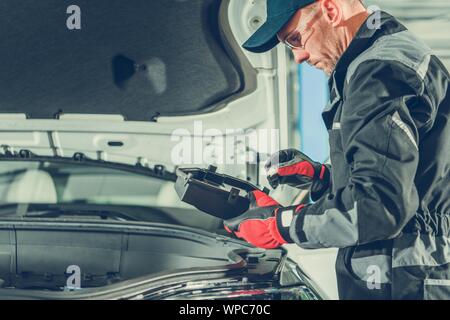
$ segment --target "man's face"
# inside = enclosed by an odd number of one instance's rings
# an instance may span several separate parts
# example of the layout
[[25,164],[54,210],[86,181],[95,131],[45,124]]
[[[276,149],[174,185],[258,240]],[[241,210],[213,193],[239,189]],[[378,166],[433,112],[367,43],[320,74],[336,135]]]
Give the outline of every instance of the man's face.
[[301,40],[303,48],[292,48],[292,52],[296,63],[300,64],[306,61],[310,65],[322,70],[330,76],[335,67],[338,60],[342,53],[340,47],[336,30],[331,25],[327,20],[323,18],[323,13],[320,6],[316,2],[313,7],[299,10],[294,16],[283,28],[278,34],[278,38],[282,40],[289,38],[294,33],[298,32],[301,36]]

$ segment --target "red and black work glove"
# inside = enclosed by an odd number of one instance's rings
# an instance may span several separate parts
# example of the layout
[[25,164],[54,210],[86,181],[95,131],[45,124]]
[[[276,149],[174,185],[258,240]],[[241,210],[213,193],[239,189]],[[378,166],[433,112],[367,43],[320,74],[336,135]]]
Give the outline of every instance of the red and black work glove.
[[311,188],[311,193],[321,193],[329,187],[330,181],[330,172],[327,166],[313,160],[301,152],[295,149],[286,149],[273,154],[270,159],[266,162],[265,167],[268,181],[273,188],[277,188],[281,184],[286,184],[301,189],[306,189]]
[[249,210],[243,214],[235,218],[224,221],[224,227],[229,232],[257,247],[268,249],[273,249],[287,243],[293,243],[289,233],[289,228],[294,214],[298,213],[304,206],[303,205],[292,207],[283,207],[271,197],[260,191],[252,191],[248,196],[250,203]]

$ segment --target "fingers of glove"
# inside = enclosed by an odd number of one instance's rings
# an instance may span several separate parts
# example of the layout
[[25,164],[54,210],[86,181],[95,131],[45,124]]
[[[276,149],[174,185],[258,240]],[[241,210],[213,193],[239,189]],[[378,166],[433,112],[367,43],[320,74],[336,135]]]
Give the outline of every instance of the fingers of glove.
[[256,191],[249,192],[247,196],[250,202],[250,209],[255,208],[262,208],[267,207],[278,206],[279,204],[278,202],[271,197],[265,193],[259,190],[254,190]]
[[251,219],[254,220],[264,220],[274,215],[274,210],[281,206],[278,202],[263,192],[258,190],[250,192],[247,196],[250,202],[249,206],[249,210],[237,217],[230,219],[224,221],[224,227],[230,232],[236,232],[244,221]]
[[255,207],[251,208],[243,214],[237,217],[230,219],[224,221],[224,226],[230,230],[230,231],[235,232],[239,230],[241,224],[248,220],[265,220],[273,216],[274,216],[274,210],[280,206],[278,205],[274,206],[266,207]]
[[273,167],[278,167],[280,163],[281,164],[292,160],[297,156],[301,157],[301,152],[295,149],[284,149],[286,150],[281,150],[273,154],[268,160],[265,164],[265,168],[267,172],[268,171]]
[[282,166],[285,164],[290,162],[294,163],[296,162],[307,161],[311,163],[315,162],[309,157],[305,154],[298,150],[294,149],[285,149],[287,150],[282,150],[275,153],[274,153],[266,163],[265,166],[266,171],[271,170],[269,169],[275,166],[276,167]]
[[309,189],[313,181],[313,179],[307,176],[295,175],[291,176],[281,177],[278,177],[277,182],[278,180],[278,184],[289,185],[289,186],[304,190]]
[[273,189],[276,189],[279,185],[279,178],[278,174],[274,174],[266,177],[270,185]]
[[243,223],[241,225],[238,232],[235,233],[238,237],[243,239],[253,245],[260,248],[271,249],[277,248],[283,244],[285,244],[275,239],[271,232],[271,226],[274,222],[274,217],[266,220],[250,220]]
[[[299,151],[294,149],[290,149],[286,150],[283,150],[273,156],[270,161],[266,165],[266,174],[270,185],[274,188],[278,187],[282,182],[279,181],[278,176],[303,175],[313,178],[318,178],[321,172],[322,164],[314,161]],[[279,156],[280,160],[279,162],[273,159]]]
[[272,188],[277,188],[281,184],[287,184],[293,187],[304,189],[308,189],[313,180],[317,175],[315,168],[312,164],[306,161],[303,161],[289,166],[283,167],[278,168],[276,173],[267,177],[268,181]]
[[302,162],[293,163],[295,164],[279,167],[277,170],[277,174],[280,176],[289,176],[296,175],[305,176],[310,178],[314,178],[315,176],[315,168],[312,163],[311,163],[307,161],[300,161]]

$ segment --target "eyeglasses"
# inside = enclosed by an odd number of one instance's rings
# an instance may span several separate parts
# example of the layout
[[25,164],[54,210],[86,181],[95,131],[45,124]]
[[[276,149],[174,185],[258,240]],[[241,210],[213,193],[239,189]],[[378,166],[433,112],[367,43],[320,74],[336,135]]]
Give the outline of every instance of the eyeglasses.
[[[305,21],[301,23],[283,39],[280,39],[278,35],[277,36],[279,41],[283,43],[290,49],[305,49],[305,45],[307,41],[312,34],[314,29],[311,25],[314,19],[321,11],[320,9],[316,8],[307,16],[303,19],[300,20]],[[302,37],[301,33],[306,31],[306,29],[312,31],[307,38],[303,44],[302,42]]]

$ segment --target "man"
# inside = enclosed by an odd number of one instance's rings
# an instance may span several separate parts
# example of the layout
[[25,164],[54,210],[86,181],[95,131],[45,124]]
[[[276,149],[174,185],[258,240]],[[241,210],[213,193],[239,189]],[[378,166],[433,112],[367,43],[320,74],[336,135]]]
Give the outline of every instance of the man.
[[311,249],[333,247],[340,248],[336,264],[339,293],[340,299],[450,299],[450,101],[449,74],[437,57],[392,16],[382,11],[379,26],[375,25],[362,3],[356,0],[268,0],[268,19],[244,45],[245,49],[255,52],[266,52],[282,41],[291,49],[297,63],[307,62],[329,74],[330,103],[323,112],[323,120],[329,132],[331,166],[316,163],[297,150],[283,150],[273,156],[266,166],[270,185],[288,184],[300,188],[310,188],[313,203],[286,208],[262,192],[250,193],[251,207],[242,216],[225,222],[226,229],[256,246],[267,248],[275,248],[287,243],[295,243],[301,247]]

